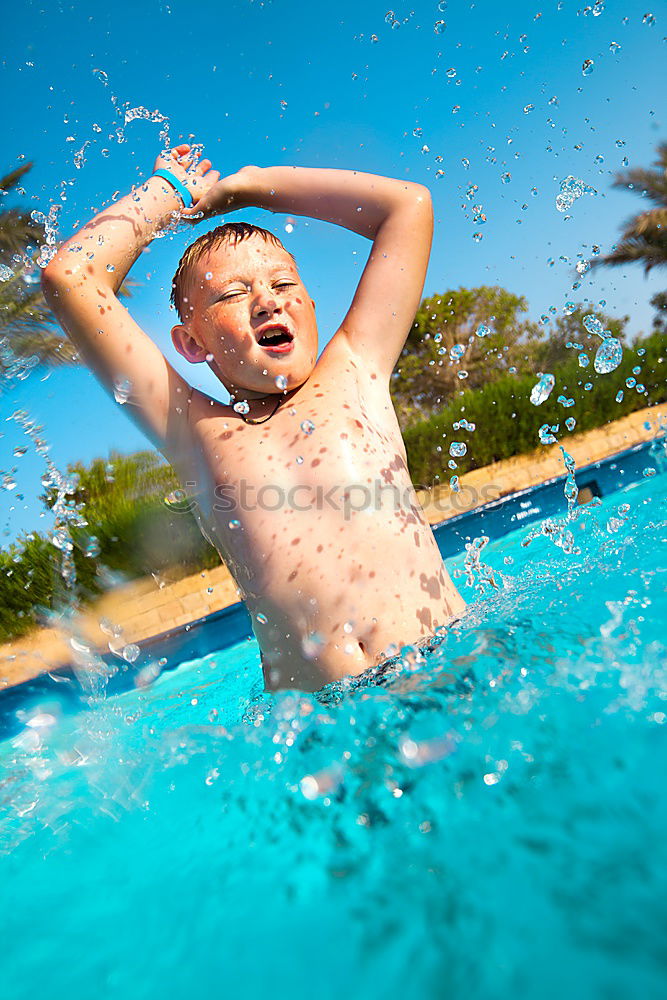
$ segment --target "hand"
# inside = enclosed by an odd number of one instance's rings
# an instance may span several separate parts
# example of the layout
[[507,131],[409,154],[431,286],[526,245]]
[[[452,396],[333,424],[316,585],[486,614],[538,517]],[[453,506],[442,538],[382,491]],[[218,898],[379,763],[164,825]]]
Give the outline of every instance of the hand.
[[[259,167],[246,166],[235,173],[222,178],[216,171],[209,171],[204,178],[204,184],[199,186],[198,195],[190,208],[184,209],[181,213],[182,218],[187,219],[194,216],[193,221],[209,218],[216,215],[256,205],[253,189]],[[216,179],[209,183],[209,179],[213,175]]]
[[193,198],[193,206],[189,209],[183,209],[181,214],[189,216],[193,214],[193,208],[202,198],[220,179],[220,172],[211,169],[212,164],[209,159],[197,160],[195,152],[191,148],[189,144],[181,144],[161,154],[156,159],[153,170],[164,169],[175,175],[185,186]]

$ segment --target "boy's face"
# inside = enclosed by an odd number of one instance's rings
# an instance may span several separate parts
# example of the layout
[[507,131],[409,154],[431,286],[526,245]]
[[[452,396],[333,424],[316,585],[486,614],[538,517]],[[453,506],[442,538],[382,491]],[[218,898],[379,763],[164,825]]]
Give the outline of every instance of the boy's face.
[[286,251],[256,234],[239,243],[226,242],[197,262],[189,278],[187,292],[189,311],[182,324],[173,328],[172,337],[179,352],[193,362],[206,361],[231,393],[240,398],[252,398],[282,391],[275,381],[279,375],[288,380],[283,388],[292,389],[304,383],[312,372],[316,362],[318,342],[314,304],[307,294],[294,263]]

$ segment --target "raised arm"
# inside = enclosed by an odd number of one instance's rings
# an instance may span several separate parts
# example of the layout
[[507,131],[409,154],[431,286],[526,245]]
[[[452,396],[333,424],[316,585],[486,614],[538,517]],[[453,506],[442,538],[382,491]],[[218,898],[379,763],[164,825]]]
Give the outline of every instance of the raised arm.
[[[117,296],[124,278],[142,251],[170,222],[182,203],[174,188],[161,177],[152,175],[144,184],[96,216],[62,246],[43,272],[42,285],[48,303],[84,360],[110,392],[119,391],[127,398],[127,411],[161,449],[169,436],[185,403],[188,385],[166,360],[159,349],[134,321]],[[194,197],[220,178],[207,159],[190,168],[190,146],[182,145],[157,159],[154,169],[167,169],[183,183]]]
[[273,211],[311,217],[340,225],[373,241],[373,246],[350,308],[341,325],[339,335],[347,337],[353,349],[376,371],[388,379],[400,355],[421,299],[432,239],[433,217],[429,190],[419,184],[351,171],[289,167],[247,167],[232,177],[223,179],[211,187],[188,212],[208,216],[244,205],[252,205]]

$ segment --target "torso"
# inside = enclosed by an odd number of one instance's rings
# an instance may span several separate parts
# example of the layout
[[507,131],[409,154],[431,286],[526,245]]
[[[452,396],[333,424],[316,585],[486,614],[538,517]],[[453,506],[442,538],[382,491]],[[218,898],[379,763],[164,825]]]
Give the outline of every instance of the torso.
[[447,574],[430,527],[417,500],[408,474],[405,450],[386,382],[373,376],[351,350],[344,335],[338,334],[326,348],[309,380],[263,424],[248,424],[232,409],[195,392],[189,407],[189,460],[176,462],[183,481],[195,482],[203,526],[235,578],[251,614],[269,688],[296,686],[310,691],[348,674],[357,674],[404,646],[428,635],[462,611],[465,605]]

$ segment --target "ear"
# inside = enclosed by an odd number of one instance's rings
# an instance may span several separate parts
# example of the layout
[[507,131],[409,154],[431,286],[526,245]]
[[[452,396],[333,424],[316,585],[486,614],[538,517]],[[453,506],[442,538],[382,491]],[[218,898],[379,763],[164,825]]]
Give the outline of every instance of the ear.
[[186,326],[179,324],[172,328],[171,335],[173,344],[175,348],[185,359],[194,364],[206,361],[207,352],[205,348],[201,346],[189,332]]

